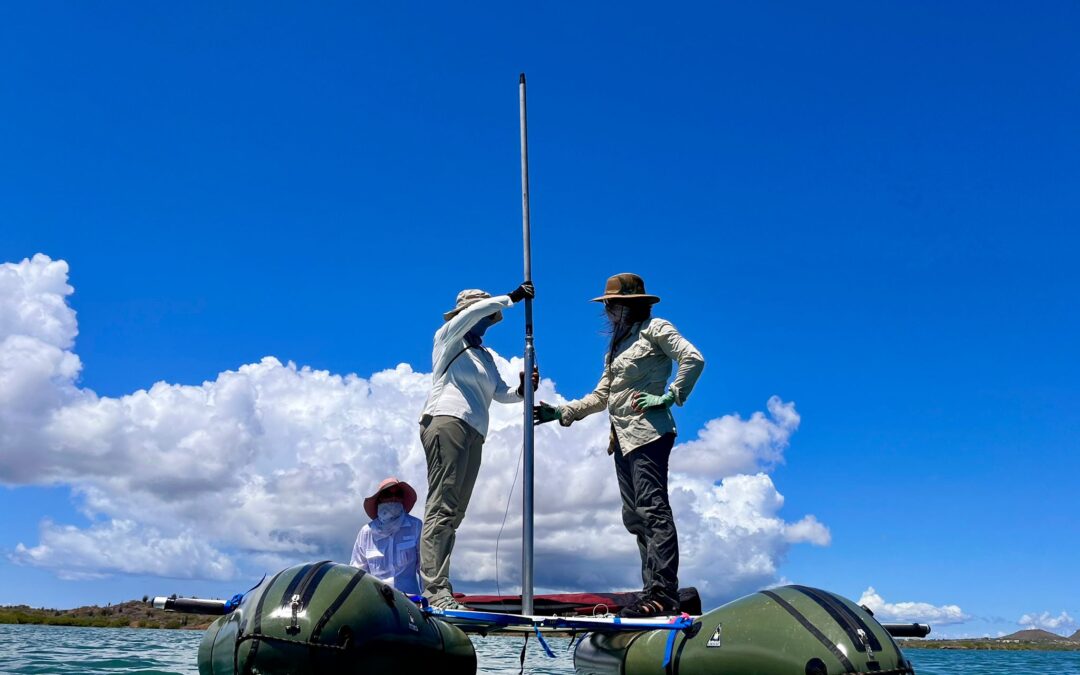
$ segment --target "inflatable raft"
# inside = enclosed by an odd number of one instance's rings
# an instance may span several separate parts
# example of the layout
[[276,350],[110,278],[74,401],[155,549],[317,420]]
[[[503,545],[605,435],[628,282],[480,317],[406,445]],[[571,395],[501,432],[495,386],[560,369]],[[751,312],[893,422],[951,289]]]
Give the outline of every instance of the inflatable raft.
[[573,662],[578,675],[722,674],[729,675],[915,675],[893,636],[925,637],[929,626],[880,624],[867,609],[837,595],[805,586],[787,586],[755,593],[698,616],[621,619],[616,616],[532,616],[494,611],[437,609],[418,605],[414,600],[356,568],[327,561],[290,567],[229,601],[168,598],[155,598],[154,605],[167,610],[222,614],[206,631],[198,652],[199,675],[265,674],[418,672],[436,663],[441,674],[473,675],[478,667],[475,652],[466,633],[535,633],[546,650],[542,634],[555,630],[578,639]]

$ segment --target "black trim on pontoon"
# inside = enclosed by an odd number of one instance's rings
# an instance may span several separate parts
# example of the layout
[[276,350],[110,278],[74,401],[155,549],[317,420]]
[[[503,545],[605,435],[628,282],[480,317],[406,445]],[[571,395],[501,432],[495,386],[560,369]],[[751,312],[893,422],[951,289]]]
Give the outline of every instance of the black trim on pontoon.
[[310,602],[321,580],[334,565],[333,561],[323,561],[316,564],[314,568],[309,571],[296,589],[294,594],[300,596],[299,605],[301,608],[306,607]]
[[[255,610],[254,616],[251,620],[252,625],[252,629],[248,632],[255,635],[261,635],[261,621],[263,608],[266,598],[274,584],[286,570],[281,570],[271,580],[267,586],[265,591],[261,594]],[[239,643],[243,641],[243,636],[238,630],[237,639],[237,644],[234,650],[234,672],[242,672],[246,675],[250,674],[254,659],[257,654],[259,643],[259,639],[255,637],[244,664],[243,670],[241,671],[235,661],[239,654]]]
[[315,565],[315,563],[310,563],[301,567],[292,578],[282,594],[279,606],[285,607],[289,605],[294,594],[301,581],[310,571]]
[[773,591],[760,591],[774,601],[794,618],[839,660],[847,672],[855,672],[854,666],[845,654],[802,614],[793,606]]
[[877,637],[866,623],[848,607],[831,594],[809,587],[793,585],[789,587],[804,594],[820,606],[844,629],[852,643],[859,652],[866,652],[866,647],[858,631],[862,630],[869,642],[871,650],[876,653],[882,651],[882,646]]
[[367,574],[362,570],[356,569],[353,576],[347,583],[343,589],[331,604],[327,608],[313,628],[309,638],[309,642],[317,643],[322,631],[333,616],[338,611],[348,598],[352,591],[360,581]]

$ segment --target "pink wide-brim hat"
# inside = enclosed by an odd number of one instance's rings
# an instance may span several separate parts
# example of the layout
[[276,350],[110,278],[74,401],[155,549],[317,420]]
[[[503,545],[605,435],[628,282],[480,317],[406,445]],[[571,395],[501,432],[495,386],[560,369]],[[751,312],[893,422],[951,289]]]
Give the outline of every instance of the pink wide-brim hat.
[[417,495],[415,491],[409,484],[394,477],[383,479],[375,493],[364,500],[364,510],[370,518],[375,519],[378,513],[377,506],[379,495],[386,490],[396,486],[401,486],[405,494],[403,504],[406,513],[410,512],[415,505],[417,499]]

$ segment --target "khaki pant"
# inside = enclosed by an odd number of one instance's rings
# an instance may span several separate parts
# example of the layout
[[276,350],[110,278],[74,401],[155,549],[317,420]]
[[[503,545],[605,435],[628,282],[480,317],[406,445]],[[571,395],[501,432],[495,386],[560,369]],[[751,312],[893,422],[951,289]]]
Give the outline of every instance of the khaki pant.
[[428,491],[420,549],[420,575],[423,587],[423,595],[430,600],[443,597],[452,597],[452,587],[449,579],[451,555],[456,537],[456,532],[464,517],[475,483],[480,466],[484,438],[473,428],[457,417],[441,416],[425,417],[421,424],[421,439],[427,459]]

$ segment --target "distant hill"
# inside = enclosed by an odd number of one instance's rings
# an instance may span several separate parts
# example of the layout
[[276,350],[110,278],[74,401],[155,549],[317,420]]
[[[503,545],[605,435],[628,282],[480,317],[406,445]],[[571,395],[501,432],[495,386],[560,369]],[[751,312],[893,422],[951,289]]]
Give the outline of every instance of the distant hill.
[[180,614],[157,609],[137,599],[107,606],[88,606],[65,610],[28,607],[24,605],[0,607],[0,624],[34,624],[101,627],[168,628],[205,629],[216,617],[211,616]]
[[1015,640],[1031,642],[1047,642],[1070,641],[1078,635],[1080,635],[1080,630],[1071,639],[1045,630],[1037,629],[1026,629],[998,638],[1001,640]]
[[1080,629],[1079,629],[1071,635],[1069,639],[1073,641],[1080,642]]

